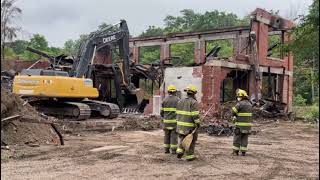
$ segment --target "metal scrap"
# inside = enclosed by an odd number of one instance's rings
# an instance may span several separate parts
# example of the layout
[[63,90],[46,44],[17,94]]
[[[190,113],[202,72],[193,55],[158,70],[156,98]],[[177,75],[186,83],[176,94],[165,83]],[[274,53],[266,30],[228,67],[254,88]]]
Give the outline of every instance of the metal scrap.
[[[276,101],[268,99],[262,99],[264,98],[260,99],[259,98],[259,103],[252,102],[253,108],[253,117],[255,120],[259,120],[261,118],[275,118],[279,117],[281,118],[285,117],[287,119],[288,115],[285,111],[286,104],[279,101]],[[223,119],[231,119],[232,116],[231,109],[236,103],[236,101],[230,101],[221,104],[221,111],[220,118]]]
[[234,134],[235,125],[234,127],[234,125],[227,122],[217,121],[209,125],[206,129],[206,133],[210,136],[230,136]]
[[274,118],[277,117],[287,117],[287,113],[285,113],[285,110],[286,104],[278,101],[275,101],[267,99],[260,99],[259,102],[259,106],[254,106],[254,113],[256,117]]

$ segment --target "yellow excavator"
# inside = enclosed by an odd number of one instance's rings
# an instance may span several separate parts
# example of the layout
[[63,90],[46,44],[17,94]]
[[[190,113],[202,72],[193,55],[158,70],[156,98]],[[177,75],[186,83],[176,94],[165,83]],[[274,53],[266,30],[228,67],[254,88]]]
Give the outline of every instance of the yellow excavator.
[[93,87],[92,79],[84,78],[69,77],[68,73],[64,71],[37,69],[24,69],[19,75],[15,76],[13,83],[13,93],[20,95],[27,98],[32,97],[37,98],[34,100],[30,100],[29,103],[39,111],[45,114],[60,117],[68,117],[79,120],[84,120],[90,118],[90,116],[102,116],[108,118],[116,118],[120,112],[118,105],[101,101],[93,100],[91,99],[97,98],[99,94],[97,89]]
[[[135,95],[136,88],[131,82],[129,67],[129,33],[126,21],[120,20],[120,29],[115,32],[111,32],[107,29],[92,33],[80,49],[78,58],[71,62],[70,69],[67,70],[60,68],[59,64],[64,61],[63,57],[59,58],[49,58],[52,65],[50,69],[23,69],[20,74],[15,76],[13,83],[13,93],[33,100],[29,100],[29,103],[44,114],[65,117],[71,117],[81,121],[95,115],[111,118],[117,117],[120,112],[119,105],[121,108],[128,102],[126,98],[130,98]],[[93,63],[96,52],[100,49],[111,46],[116,44],[119,47],[122,60],[121,62],[107,65],[103,65],[104,69],[99,71],[103,75],[102,79],[107,76],[112,76],[116,93],[116,103],[112,103],[104,101],[97,100],[101,89],[99,84],[98,88],[93,81],[99,75],[95,74],[98,70],[96,69],[101,66]]]

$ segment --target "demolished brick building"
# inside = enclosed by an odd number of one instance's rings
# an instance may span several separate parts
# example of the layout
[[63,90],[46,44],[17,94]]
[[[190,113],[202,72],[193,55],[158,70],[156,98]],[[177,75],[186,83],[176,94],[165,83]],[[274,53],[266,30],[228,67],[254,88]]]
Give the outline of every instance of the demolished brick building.
[[[237,88],[241,88],[247,90],[251,99],[266,98],[285,104],[285,112],[292,112],[293,80],[293,55],[289,52],[280,51],[277,58],[271,56],[272,48],[269,41],[270,36],[279,36],[279,44],[286,44],[290,39],[289,31],[293,26],[293,22],[272,14],[262,9],[257,8],[252,14],[251,19],[251,26],[238,27],[234,27],[196,32],[176,33],[162,36],[134,38],[130,39],[130,46],[134,61],[139,63],[140,55],[140,48],[150,46],[160,46],[160,60],[170,59],[170,46],[174,44],[183,43],[194,43],[194,61],[195,65],[191,67],[174,67],[166,68],[164,76],[164,82],[161,87],[159,93],[163,99],[165,95],[165,89],[168,84],[175,84],[180,91],[189,83],[196,85],[198,89],[197,99],[202,110],[207,111],[209,107],[214,106],[212,112],[218,112],[220,108],[220,104],[230,100],[234,100],[234,93]],[[233,53],[231,57],[207,57],[206,47],[207,41],[226,40],[232,41],[233,47]]]

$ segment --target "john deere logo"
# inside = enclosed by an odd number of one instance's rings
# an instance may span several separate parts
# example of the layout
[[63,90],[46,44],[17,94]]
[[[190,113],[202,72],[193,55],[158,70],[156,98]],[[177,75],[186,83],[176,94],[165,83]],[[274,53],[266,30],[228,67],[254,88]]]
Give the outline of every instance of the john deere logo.
[[103,39],[103,43],[107,43],[116,39],[116,37],[117,36],[113,35],[112,36],[104,38]]

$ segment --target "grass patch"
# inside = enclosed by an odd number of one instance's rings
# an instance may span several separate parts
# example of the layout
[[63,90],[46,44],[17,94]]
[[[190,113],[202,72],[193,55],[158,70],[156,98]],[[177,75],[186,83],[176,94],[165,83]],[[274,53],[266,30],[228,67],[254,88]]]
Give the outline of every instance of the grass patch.
[[314,122],[314,121],[318,122],[319,120],[319,106],[317,105],[313,105],[311,106],[295,106],[294,109],[295,115],[295,119],[299,119],[310,122]]

